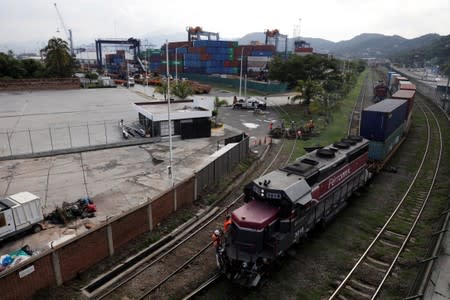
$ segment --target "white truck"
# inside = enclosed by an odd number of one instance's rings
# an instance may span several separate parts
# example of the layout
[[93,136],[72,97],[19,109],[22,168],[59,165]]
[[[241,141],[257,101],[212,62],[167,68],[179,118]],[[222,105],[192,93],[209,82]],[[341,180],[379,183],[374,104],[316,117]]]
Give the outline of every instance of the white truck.
[[34,232],[38,232],[43,228],[41,223],[44,219],[41,206],[41,202],[39,197],[29,192],[21,192],[4,198],[0,198],[0,240],[4,239],[24,231],[30,230]]
[[246,99],[239,99],[237,102],[233,103],[233,109],[255,109],[266,110],[267,105],[266,102],[255,97],[250,97]]

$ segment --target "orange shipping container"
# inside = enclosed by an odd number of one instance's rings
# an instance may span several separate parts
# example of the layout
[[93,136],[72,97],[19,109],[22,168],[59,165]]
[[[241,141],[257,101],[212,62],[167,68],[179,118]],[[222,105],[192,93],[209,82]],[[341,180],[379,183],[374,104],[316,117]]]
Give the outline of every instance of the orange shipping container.
[[408,102],[408,114],[410,114],[413,107],[414,99],[415,95],[415,91],[413,90],[399,90],[393,94],[391,98],[396,99],[407,100]]

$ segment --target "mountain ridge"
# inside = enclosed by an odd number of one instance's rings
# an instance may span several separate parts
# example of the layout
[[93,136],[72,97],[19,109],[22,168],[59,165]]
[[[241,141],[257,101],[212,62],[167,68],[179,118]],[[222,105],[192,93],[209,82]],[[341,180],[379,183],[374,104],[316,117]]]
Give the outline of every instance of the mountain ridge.
[[[320,38],[302,37],[301,39],[309,43],[318,52],[327,53],[341,57],[356,58],[370,57],[385,58],[398,53],[405,51],[423,47],[441,38],[440,35],[433,33],[426,34],[413,39],[409,39],[396,35],[387,35],[376,33],[362,33],[352,38],[352,39],[335,42]],[[265,42],[265,36],[263,32],[253,32],[246,35],[239,39],[239,44],[248,44],[252,41]],[[288,51],[293,50],[294,38],[288,38]]]

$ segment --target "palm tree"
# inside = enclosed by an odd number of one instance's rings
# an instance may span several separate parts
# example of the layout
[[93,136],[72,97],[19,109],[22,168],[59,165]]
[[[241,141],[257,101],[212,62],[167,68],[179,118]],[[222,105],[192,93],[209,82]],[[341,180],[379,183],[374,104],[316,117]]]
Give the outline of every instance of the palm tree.
[[61,77],[70,77],[72,74],[74,63],[69,51],[68,43],[60,38],[53,37],[53,38],[49,40],[47,46],[43,50],[45,51],[46,57],[45,59],[47,72],[50,76]]
[[191,86],[188,82],[184,81],[180,81],[182,82],[176,82],[174,86],[171,88],[171,92],[175,95],[182,99],[184,99],[193,94],[193,90]]

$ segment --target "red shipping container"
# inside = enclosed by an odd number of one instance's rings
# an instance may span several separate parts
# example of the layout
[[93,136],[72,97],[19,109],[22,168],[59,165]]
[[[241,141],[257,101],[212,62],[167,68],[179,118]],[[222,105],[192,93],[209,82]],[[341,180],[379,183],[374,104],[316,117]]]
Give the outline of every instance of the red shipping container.
[[186,47],[192,47],[192,42],[186,41],[182,41],[180,42],[171,42],[168,44],[168,48],[171,49]]

